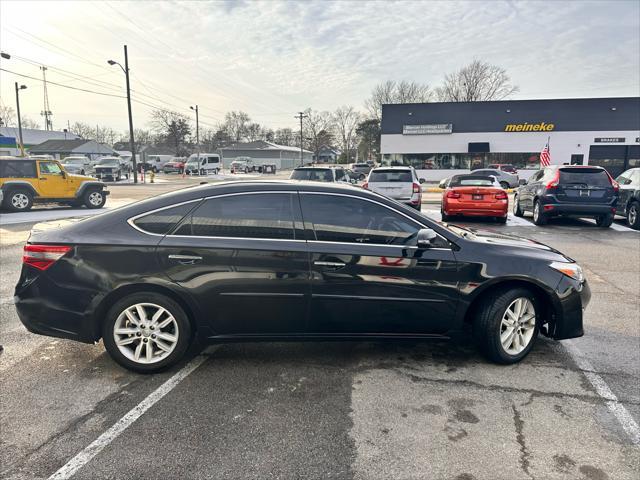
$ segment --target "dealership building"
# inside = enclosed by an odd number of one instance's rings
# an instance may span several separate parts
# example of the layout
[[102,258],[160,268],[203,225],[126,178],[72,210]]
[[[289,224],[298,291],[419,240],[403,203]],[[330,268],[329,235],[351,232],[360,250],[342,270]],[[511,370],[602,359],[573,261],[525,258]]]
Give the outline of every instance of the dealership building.
[[417,169],[420,178],[433,181],[493,164],[511,164],[517,168],[521,178],[527,178],[540,167],[539,154],[549,141],[552,164],[598,165],[604,167],[614,176],[629,168],[640,167],[640,97],[620,98],[602,98],[430,103],[410,104],[390,104],[382,106],[381,139],[381,161],[383,165],[411,165]]

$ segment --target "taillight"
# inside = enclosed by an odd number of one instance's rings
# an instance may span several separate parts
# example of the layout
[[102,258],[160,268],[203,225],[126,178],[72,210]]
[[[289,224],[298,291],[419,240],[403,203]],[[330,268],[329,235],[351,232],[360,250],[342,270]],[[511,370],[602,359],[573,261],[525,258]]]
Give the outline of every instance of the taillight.
[[619,190],[619,183],[615,181],[608,171],[605,170],[606,173],[613,188],[615,192],[618,192]]
[[44,245],[28,245],[30,244],[24,246],[23,260],[23,264],[31,266],[43,271],[47,269],[63,256],[70,251],[72,247],[68,246]]
[[362,185],[362,188],[367,189],[368,189],[368,182],[365,181]]
[[461,197],[460,193],[454,190],[451,190],[447,192],[446,197],[449,198],[454,198],[456,199]]
[[500,200],[507,200],[508,198],[507,193],[503,191],[502,192],[498,192],[495,196],[495,199]]
[[413,183],[413,193],[422,193],[422,190],[420,184],[416,183]]
[[559,177],[560,173],[559,170],[556,170],[554,178],[546,185],[546,190],[550,190],[555,189],[558,185],[559,181]]

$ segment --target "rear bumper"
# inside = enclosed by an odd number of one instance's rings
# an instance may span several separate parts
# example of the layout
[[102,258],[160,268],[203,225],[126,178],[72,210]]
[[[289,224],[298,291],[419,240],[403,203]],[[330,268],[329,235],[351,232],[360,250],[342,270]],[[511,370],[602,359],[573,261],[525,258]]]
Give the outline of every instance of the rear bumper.
[[444,213],[448,215],[480,216],[498,216],[502,217],[507,216],[508,210],[508,202],[506,201],[499,203],[495,202],[486,204],[472,203],[448,202],[443,206]]
[[557,203],[548,203],[543,205],[545,215],[550,216],[558,215],[575,216],[583,216],[598,215],[613,214],[616,209],[615,205],[607,204],[586,204],[564,203],[561,204]]

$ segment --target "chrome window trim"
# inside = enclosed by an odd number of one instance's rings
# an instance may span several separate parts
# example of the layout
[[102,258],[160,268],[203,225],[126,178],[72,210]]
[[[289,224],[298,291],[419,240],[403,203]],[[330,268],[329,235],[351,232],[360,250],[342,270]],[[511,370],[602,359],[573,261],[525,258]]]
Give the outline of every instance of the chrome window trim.
[[[427,225],[421,223],[415,219],[385,204],[372,199],[348,194],[329,192],[312,192],[300,191],[300,195],[326,195],[347,197],[367,201],[384,207],[393,212],[405,217],[418,226],[425,228],[432,228]],[[417,248],[417,246],[389,245],[385,244],[360,243],[324,241],[314,240],[309,240],[310,243],[314,242],[317,243],[341,244],[354,245],[364,245],[407,248]],[[450,241],[437,232],[435,232],[438,237],[445,242],[449,242]],[[451,248],[435,247],[434,248],[430,248],[430,250],[451,250]]]

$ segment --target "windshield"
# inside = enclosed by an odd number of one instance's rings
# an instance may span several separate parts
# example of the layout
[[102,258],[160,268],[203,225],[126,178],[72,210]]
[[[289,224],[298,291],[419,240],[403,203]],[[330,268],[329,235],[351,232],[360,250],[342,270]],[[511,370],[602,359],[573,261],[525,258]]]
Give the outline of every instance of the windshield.
[[330,169],[295,169],[292,173],[290,179],[297,180],[303,180],[333,182],[333,177]]
[[118,160],[112,159],[103,159],[99,161],[97,165],[104,166],[116,166],[119,164]]
[[412,182],[412,172],[409,170],[376,170],[371,172],[368,181],[369,183],[382,182]]
[[72,164],[81,165],[85,163],[86,162],[82,159],[72,159],[70,158],[63,160],[64,165],[65,164]]

